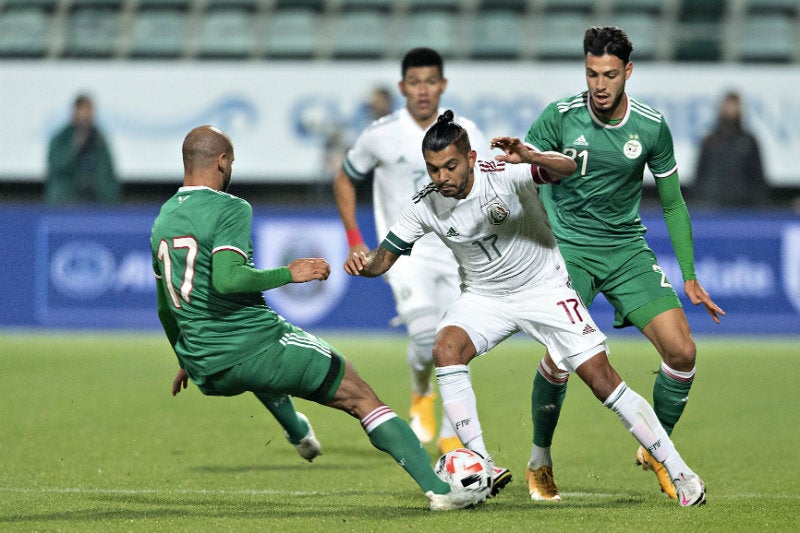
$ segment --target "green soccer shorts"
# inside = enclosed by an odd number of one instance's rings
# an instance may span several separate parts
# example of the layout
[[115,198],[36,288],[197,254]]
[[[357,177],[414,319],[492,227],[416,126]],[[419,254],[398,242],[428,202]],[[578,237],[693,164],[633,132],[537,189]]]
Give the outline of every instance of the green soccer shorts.
[[338,389],[345,372],[345,360],[343,356],[323,340],[298,328],[291,328],[278,341],[266,346],[264,351],[230,368],[207,377],[204,384],[198,386],[205,395],[232,396],[247,392],[270,394],[285,394],[314,401],[323,405],[329,403]]
[[671,309],[682,307],[676,292],[658,264],[655,255],[643,239],[610,247],[583,247],[560,243],[559,247],[567,265],[573,287],[588,307],[598,294],[602,293],[615,309],[614,328],[620,328],[633,325],[641,330],[656,316]]

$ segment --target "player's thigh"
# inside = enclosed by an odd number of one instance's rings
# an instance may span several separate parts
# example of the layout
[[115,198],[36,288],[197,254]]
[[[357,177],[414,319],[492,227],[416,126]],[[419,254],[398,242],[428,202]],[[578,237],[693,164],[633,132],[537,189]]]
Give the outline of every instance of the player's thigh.
[[656,316],[670,309],[682,308],[676,292],[658,263],[654,253],[647,246],[631,249],[630,256],[620,263],[616,271],[609,275],[604,282],[602,292],[615,309],[615,327],[623,327],[632,324],[641,330]]
[[581,364],[600,351],[604,351],[606,338],[594,321],[577,292],[568,285],[564,279],[545,281],[514,295],[514,304],[519,328],[545,346],[553,362],[561,369],[573,371]]
[[213,385],[226,395],[237,394],[247,391],[258,393],[282,393],[304,398],[324,404],[333,396],[341,381],[346,367],[344,357],[323,340],[299,328],[283,336],[280,342],[270,347],[260,354],[235,366]]
[[477,356],[486,352],[519,330],[514,319],[514,309],[512,301],[501,296],[486,296],[467,291],[463,293],[447,310],[437,326],[437,333],[446,327],[453,326],[460,328],[466,332],[475,348]]

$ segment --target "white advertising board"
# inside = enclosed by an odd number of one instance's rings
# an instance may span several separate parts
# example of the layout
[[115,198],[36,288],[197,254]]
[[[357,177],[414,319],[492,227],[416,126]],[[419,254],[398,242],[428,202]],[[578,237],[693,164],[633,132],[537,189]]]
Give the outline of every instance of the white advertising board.
[[[404,104],[395,86],[401,74],[397,62],[42,62],[0,62],[0,180],[43,180],[48,139],[68,118],[75,95],[85,91],[95,97],[97,118],[112,146],[122,180],[166,182],[182,179],[180,145],[189,128],[203,124],[214,124],[230,134],[236,147],[235,178],[263,182],[311,182],[331,179],[322,171],[325,137],[333,128],[342,128],[350,140],[367,124],[365,101],[372,86],[385,85],[397,92],[396,105]],[[682,181],[691,184],[699,141],[714,123],[719,96],[728,89],[738,90],[744,97],[747,126],[758,136],[769,181],[775,186],[800,186],[796,154],[800,154],[800,100],[795,92],[800,80],[800,68],[784,66],[649,64],[636,65],[627,92],[663,112],[672,130]],[[476,121],[489,136],[505,134],[524,136],[532,121],[549,101],[577,93],[585,88],[582,64],[467,62],[449,62],[445,71],[450,83],[442,104]]]

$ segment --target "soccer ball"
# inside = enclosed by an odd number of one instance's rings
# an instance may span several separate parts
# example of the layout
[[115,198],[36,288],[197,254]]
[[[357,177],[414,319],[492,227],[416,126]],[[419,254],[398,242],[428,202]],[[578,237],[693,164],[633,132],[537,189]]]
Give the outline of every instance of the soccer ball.
[[443,454],[435,464],[434,470],[438,477],[457,489],[462,489],[489,492],[492,484],[492,469],[488,461],[480,454],[465,448],[459,448]]

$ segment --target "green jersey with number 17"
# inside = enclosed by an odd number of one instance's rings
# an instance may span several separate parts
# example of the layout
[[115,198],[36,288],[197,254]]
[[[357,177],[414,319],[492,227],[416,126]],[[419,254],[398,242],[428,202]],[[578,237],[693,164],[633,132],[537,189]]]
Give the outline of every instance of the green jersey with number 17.
[[526,137],[527,142],[542,151],[559,151],[575,159],[578,167],[574,174],[556,183],[541,186],[540,193],[554,232],[560,242],[581,246],[607,246],[610,240],[616,242],[638,239],[646,232],[639,215],[644,168],[647,164],[656,179],[667,177],[677,170],[671,133],[662,114],[650,107],[628,96],[628,109],[619,123],[609,124],[602,121],[594,114],[589,103],[587,91],[578,95],[556,101],[548,105],[531,127]]
[[230,367],[264,351],[271,344],[278,341],[289,325],[267,305],[261,292],[230,294],[216,292],[212,282],[212,255],[223,250],[235,251],[244,257],[246,264],[253,266],[253,251],[251,235],[252,209],[248,202],[240,198],[205,187],[182,187],[163,206],[153,225],[150,239],[154,271],[160,283],[164,283],[171,311],[180,329],[180,336],[174,348],[182,366],[195,381]]

